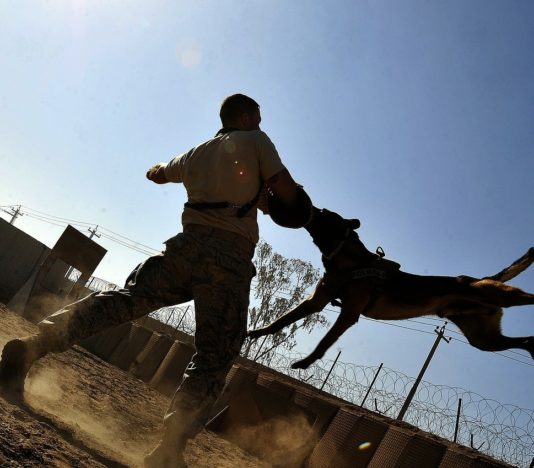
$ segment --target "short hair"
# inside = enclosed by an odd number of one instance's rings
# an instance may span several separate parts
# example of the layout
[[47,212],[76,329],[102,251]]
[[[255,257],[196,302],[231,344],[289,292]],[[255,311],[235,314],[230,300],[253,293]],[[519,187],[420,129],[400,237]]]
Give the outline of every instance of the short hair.
[[242,94],[235,94],[225,98],[221,105],[220,112],[220,118],[223,126],[226,126],[236,121],[242,114],[247,113],[251,114],[259,110],[259,104],[254,99]]

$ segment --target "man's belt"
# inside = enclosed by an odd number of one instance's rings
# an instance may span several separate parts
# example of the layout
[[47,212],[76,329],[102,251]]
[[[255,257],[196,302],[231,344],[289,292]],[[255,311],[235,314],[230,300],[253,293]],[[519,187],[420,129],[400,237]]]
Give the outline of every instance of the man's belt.
[[214,209],[231,208],[235,208],[237,217],[241,218],[245,216],[255,204],[257,200],[255,200],[254,203],[250,202],[242,206],[232,204],[228,202],[201,202],[195,203],[191,202],[187,202],[183,205],[185,207],[197,210]]
[[211,209],[215,208],[226,208],[232,206],[229,202],[201,202],[197,203],[187,202],[183,206],[197,210]]
[[214,209],[232,208],[236,209],[236,216],[240,218],[244,217],[257,203],[263,189],[263,184],[261,184],[259,189],[255,197],[247,203],[241,206],[229,203],[225,201],[219,202],[187,202],[183,205],[185,207],[197,210]]

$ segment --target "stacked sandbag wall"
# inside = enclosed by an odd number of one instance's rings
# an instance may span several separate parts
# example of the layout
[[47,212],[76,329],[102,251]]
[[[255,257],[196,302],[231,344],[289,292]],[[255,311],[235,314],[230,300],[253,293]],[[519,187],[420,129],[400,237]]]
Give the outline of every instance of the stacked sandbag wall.
[[214,409],[213,418],[208,425],[208,429],[218,432],[222,437],[236,432],[231,427],[242,425],[261,425],[267,417],[279,414],[293,414],[300,410],[312,424],[308,436],[309,444],[305,443],[299,447],[300,453],[287,453],[288,466],[302,466],[310,468],[477,468],[510,467],[506,463],[495,460],[473,449],[460,446],[444,439],[422,431],[409,424],[397,421],[361,408],[327,394],[308,385],[262,366],[240,360],[228,375],[227,385]]

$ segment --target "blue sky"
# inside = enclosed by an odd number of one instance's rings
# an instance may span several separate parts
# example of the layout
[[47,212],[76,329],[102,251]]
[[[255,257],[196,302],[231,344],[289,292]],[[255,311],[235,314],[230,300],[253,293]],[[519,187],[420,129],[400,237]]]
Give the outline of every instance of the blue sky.
[[[180,210],[185,200],[183,187],[150,185],[143,175],[154,162],[165,161],[213,135],[218,128],[218,108],[224,96],[240,91],[253,97],[262,105],[262,128],[270,135],[291,173],[307,190],[316,204],[362,220],[360,236],[371,250],[379,246],[411,273],[482,276],[495,273],[534,246],[534,53],[534,4],[530,1],[316,1],[150,1],[25,1],[4,0],[0,5],[0,205],[22,204],[32,209],[101,226],[157,249],[180,229]],[[436,383],[464,387],[501,401],[533,408],[534,367],[473,349],[455,340],[440,346],[424,379]],[[434,341],[434,336],[362,320],[339,341],[328,357],[342,349],[342,360],[368,365],[383,365],[415,376]],[[282,254],[311,261],[319,268],[321,258],[305,232],[282,229],[261,216],[261,236]],[[98,241],[110,251],[95,274],[119,284],[144,256],[102,238]],[[534,335],[534,306],[506,311],[502,327],[508,335]],[[25,216],[15,224],[51,246],[63,229]],[[519,287],[534,291],[534,268],[512,282]],[[300,350],[309,352],[319,336],[301,340]],[[410,323],[410,327],[432,332],[433,327]]]

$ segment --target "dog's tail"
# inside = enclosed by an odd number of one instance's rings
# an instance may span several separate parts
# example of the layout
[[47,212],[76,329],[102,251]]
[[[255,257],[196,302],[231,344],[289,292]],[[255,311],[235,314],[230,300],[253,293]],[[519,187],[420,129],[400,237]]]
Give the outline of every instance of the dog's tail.
[[506,282],[515,277],[528,268],[534,261],[534,247],[531,247],[527,252],[527,253],[507,267],[496,274],[492,276],[485,277],[485,279],[490,279],[502,282]]

